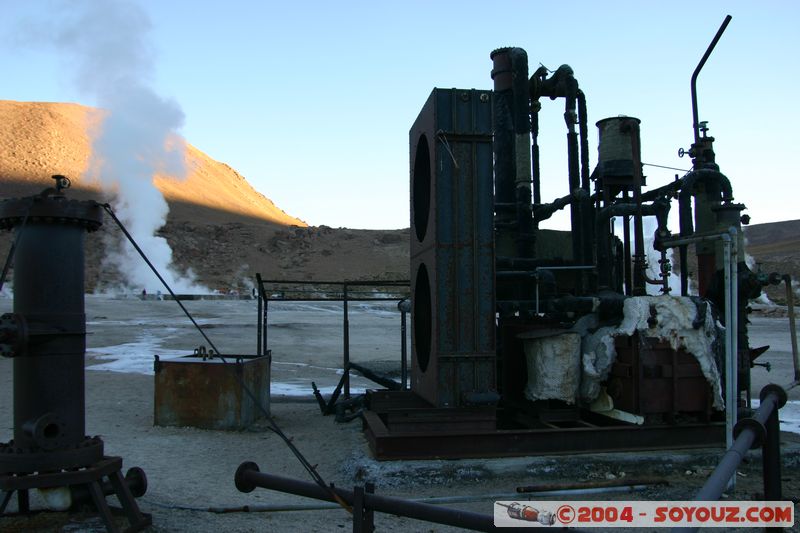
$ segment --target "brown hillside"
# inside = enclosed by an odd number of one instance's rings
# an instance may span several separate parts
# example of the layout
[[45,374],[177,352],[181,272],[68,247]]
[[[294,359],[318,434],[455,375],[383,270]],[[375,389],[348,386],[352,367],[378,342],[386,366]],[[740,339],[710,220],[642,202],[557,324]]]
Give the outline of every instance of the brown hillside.
[[[82,189],[96,190],[96,185],[83,177],[87,169],[91,152],[91,140],[87,130],[102,118],[98,110],[75,104],[0,101],[0,172],[4,179],[10,179],[17,183],[16,188],[26,189],[25,183],[40,190],[42,179],[52,174],[63,174],[69,176],[75,186]],[[307,226],[305,222],[287,214],[258,192],[239,174],[229,166],[214,160],[193,146],[187,145],[186,157],[187,177],[181,180],[160,175],[154,182],[170,204],[179,203],[198,205],[283,225]],[[3,196],[26,194],[31,191],[8,190],[4,187]],[[182,213],[175,213],[181,218]]]
[[[336,229],[325,227],[307,227],[304,222],[285,213],[257,191],[230,166],[212,159],[189,144],[186,157],[189,176],[183,181],[160,177],[155,183],[167,198],[170,208],[167,224],[157,232],[168,241],[173,251],[173,260],[180,272],[191,267],[200,283],[213,289],[244,288],[257,271],[267,279],[335,280],[404,279],[408,277],[408,230],[389,231]],[[90,141],[87,130],[100,116],[96,110],[74,104],[32,103],[0,101],[0,198],[34,194],[51,185],[50,174],[65,174],[73,180],[74,186],[67,193],[70,197],[100,199],[100,193],[93,184],[81,179],[89,163]],[[107,242],[118,242],[122,237],[109,219],[100,230],[87,239],[87,286],[115,286],[122,278],[121,273],[107,270],[103,265]],[[4,260],[10,246],[11,232],[0,232],[0,260]]]

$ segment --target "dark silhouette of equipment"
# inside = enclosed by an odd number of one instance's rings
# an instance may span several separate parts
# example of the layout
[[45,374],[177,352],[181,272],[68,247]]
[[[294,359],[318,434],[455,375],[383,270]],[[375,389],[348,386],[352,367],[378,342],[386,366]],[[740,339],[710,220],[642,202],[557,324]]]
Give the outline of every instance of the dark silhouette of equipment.
[[13,358],[14,386],[14,439],[0,446],[0,490],[4,491],[0,512],[4,513],[13,493],[17,492],[19,513],[30,512],[29,489],[38,489],[59,502],[55,507],[66,508],[76,501],[92,501],[110,531],[117,531],[104,494],[116,493],[133,531],[150,525],[150,517],[139,511],[130,487],[133,479],[134,492],[140,495],[146,490],[146,478],[140,469],[126,481],[121,474],[122,458],[104,456],[103,440],[85,435],[85,404],[84,365],[86,340],[84,301],[84,242],[86,233],[97,230],[102,225],[102,206],[96,202],[70,200],[63,193],[70,181],[62,176],[53,176],[57,184],[32,197],[8,199],[0,202],[0,229],[14,229],[14,310],[0,318],[0,354]]

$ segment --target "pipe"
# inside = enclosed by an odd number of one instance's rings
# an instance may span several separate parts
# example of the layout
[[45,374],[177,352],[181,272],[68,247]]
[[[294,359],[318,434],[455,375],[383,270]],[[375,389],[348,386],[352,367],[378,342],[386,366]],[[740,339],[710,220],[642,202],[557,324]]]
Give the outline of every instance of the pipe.
[[[617,486],[567,489],[535,491],[522,491],[518,489],[517,493],[493,493],[477,495],[414,498],[407,500],[413,502],[434,504],[467,503],[479,502],[491,500],[518,500],[526,498],[520,496],[520,492],[534,492],[537,497],[551,497],[575,495],[610,493],[627,493],[645,490],[657,484],[663,484],[659,482],[650,482],[634,483],[628,482]],[[249,505],[233,507],[217,507],[203,508],[174,505],[161,505],[154,502],[147,502],[160,507],[181,510],[203,511],[219,514],[238,513],[307,511],[314,510],[330,510],[342,508],[335,503],[302,504]]]
[[256,323],[257,331],[257,350],[256,352],[259,357],[263,354],[262,349],[263,313],[263,307],[264,301],[261,292],[261,278],[260,273],[256,273],[256,282],[259,289],[257,296],[257,325]]
[[407,314],[411,309],[411,303],[410,298],[404,298],[398,302],[398,308],[401,313],[401,390],[407,390],[408,375],[407,362]]
[[732,18],[730,15],[727,15],[723,22],[697,66],[692,75],[691,80],[691,95],[692,101],[693,127],[695,143],[698,143],[700,139],[699,130],[699,118],[697,102],[697,95],[696,86],[698,75],[727,27]]
[[510,231],[497,231],[497,245],[501,253],[514,253],[523,257],[532,256],[533,242],[531,207],[531,159],[530,136],[531,128],[528,83],[528,55],[522,48],[501,48],[492,52],[490,56],[493,63],[492,75],[494,90],[492,111],[493,121],[493,149],[495,165],[495,202],[503,204],[515,203],[514,213],[496,209],[496,228],[509,228]]
[[367,368],[355,363],[349,362],[349,368],[358,372],[364,377],[376,383],[385,387],[390,390],[402,390],[400,384],[389,378],[378,374]]
[[730,239],[725,239],[723,234],[724,291],[725,313],[725,322],[726,326],[725,337],[726,363],[725,369],[726,387],[725,405],[726,409],[726,448],[730,448],[733,443],[733,428],[736,422],[737,409],[736,390],[734,385],[735,377],[738,371],[738,361],[733,349],[733,335],[730,327],[731,323],[732,298],[730,289],[732,269],[731,264],[731,254]]
[[[364,497],[364,507],[381,512],[431,522],[480,531],[495,531],[493,516],[455,509],[437,507],[431,504],[416,502],[394,497],[382,496],[366,493]],[[259,487],[326,501],[334,501],[333,492],[348,505],[352,505],[354,501],[354,492],[334,487],[324,487],[317,484],[260,472],[258,466],[252,462],[244,462],[238,468],[235,474],[235,486],[241,492],[248,493]]]
[[[738,266],[738,232],[736,228],[729,228],[730,242],[730,254],[731,272],[730,285],[726,288],[730,293],[730,322],[726,322],[726,330],[730,328],[732,360],[735,364],[732,381],[733,381],[733,390],[736,397],[735,404],[738,404],[738,385],[739,359],[738,336],[738,289],[739,285]],[[734,427],[736,422],[736,416],[738,405],[734,405]],[[749,389],[747,401],[749,405]],[[749,356],[747,363],[749,366]],[[723,247],[725,242],[723,239]]]
[[737,253],[736,246],[738,231],[731,227],[727,233],[711,233],[695,234],[689,237],[683,236],[665,239],[661,242],[664,248],[685,247],[691,244],[719,240],[723,241],[724,300],[725,309],[726,393],[725,401],[726,405],[726,446],[730,447],[733,441],[733,429],[736,423],[738,363],[737,319],[738,293],[738,266],[736,262]]
[[643,178],[642,173],[639,123],[638,119],[629,119],[624,127],[629,128],[631,132],[631,141],[633,164],[633,199],[637,209],[634,219],[634,247],[633,292],[634,296],[646,295],[645,270],[646,261],[644,248],[643,225],[643,218],[641,192]]
[[608,480],[604,479],[577,483],[572,483],[568,482],[564,483],[559,482],[529,486],[521,486],[516,489],[518,493],[535,493],[540,496],[544,493],[559,492],[583,494],[585,489],[602,489],[641,486],[668,485],[670,483],[665,479],[658,478],[656,479],[618,479]]
[[344,383],[343,381],[344,399],[350,399],[350,381],[349,377],[350,355],[349,330],[348,301],[348,285],[344,283],[343,288],[343,357]]
[[[735,474],[737,468],[744,458],[747,451],[754,447],[758,447],[765,436],[765,425],[769,424],[770,416],[786,403],[786,393],[782,388],[776,385],[767,385],[761,392],[761,404],[751,418],[743,419],[737,426],[737,438],[725,454],[706,482],[694,498],[694,501],[717,501],[728,487],[728,482]],[[681,528],[673,528],[671,531],[685,533],[697,531],[698,527],[685,527]],[[770,442],[774,445],[778,440]]]

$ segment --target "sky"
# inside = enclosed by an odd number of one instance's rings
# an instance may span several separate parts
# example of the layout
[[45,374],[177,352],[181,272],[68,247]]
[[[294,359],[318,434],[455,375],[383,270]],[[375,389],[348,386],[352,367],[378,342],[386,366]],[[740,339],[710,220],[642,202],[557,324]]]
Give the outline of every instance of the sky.
[[[734,17],[698,79],[699,120],[708,121],[721,171],[731,179],[735,200],[746,204],[753,224],[800,218],[787,192],[796,190],[795,141],[800,115],[793,93],[800,83],[800,2],[789,0],[741,1],[589,1],[559,2],[499,0],[493,2],[459,1],[319,1],[89,0],[72,1],[0,0],[0,100],[69,102],[98,106],[97,98],[77,79],[74,59],[39,36],[55,32],[81,9],[116,6],[142,29],[138,36],[153,65],[142,76],[156,94],[181,106],[185,119],[179,133],[206,154],[233,167],[277,206],[311,224],[339,227],[386,229],[409,227],[409,129],[433,87],[492,89],[490,52],[497,47],[518,46],[527,50],[531,72],[541,63],[552,70],[569,63],[587,98],[590,127],[590,162],[593,169],[597,158],[595,121],[624,114],[641,119],[642,157],[648,163],[688,169],[692,162],[678,157],[678,148],[688,149],[692,141],[690,76],[727,13]],[[567,193],[566,130],[562,120],[563,101],[544,101],[541,117],[542,197],[546,202]],[[645,167],[649,187],[668,183],[679,171]],[[567,228],[568,218],[560,215],[543,227]],[[133,61],[126,53],[109,61]]]

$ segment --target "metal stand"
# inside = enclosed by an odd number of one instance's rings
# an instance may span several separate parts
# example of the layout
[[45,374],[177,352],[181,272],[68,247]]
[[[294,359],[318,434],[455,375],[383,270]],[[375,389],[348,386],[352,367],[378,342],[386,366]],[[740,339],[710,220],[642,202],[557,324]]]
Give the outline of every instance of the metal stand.
[[[106,492],[116,494],[130,525],[124,532],[141,531],[152,524],[151,516],[141,512],[129,487],[121,473],[122,457],[105,457],[100,461],[82,470],[26,475],[0,475],[0,490],[6,492],[0,505],[0,516],[3,516],[14,491],[17,492],[19,514],[27,514],[31,512],[29,501],[29,490],[63,487],[70,487],[72,494],[82,489],[87,491],[109,533],[116,533],[120,532],[113,520],[112,511],[106,500]],[[103,477],[107,477],[111,487],[110,491],[104,486]]]

